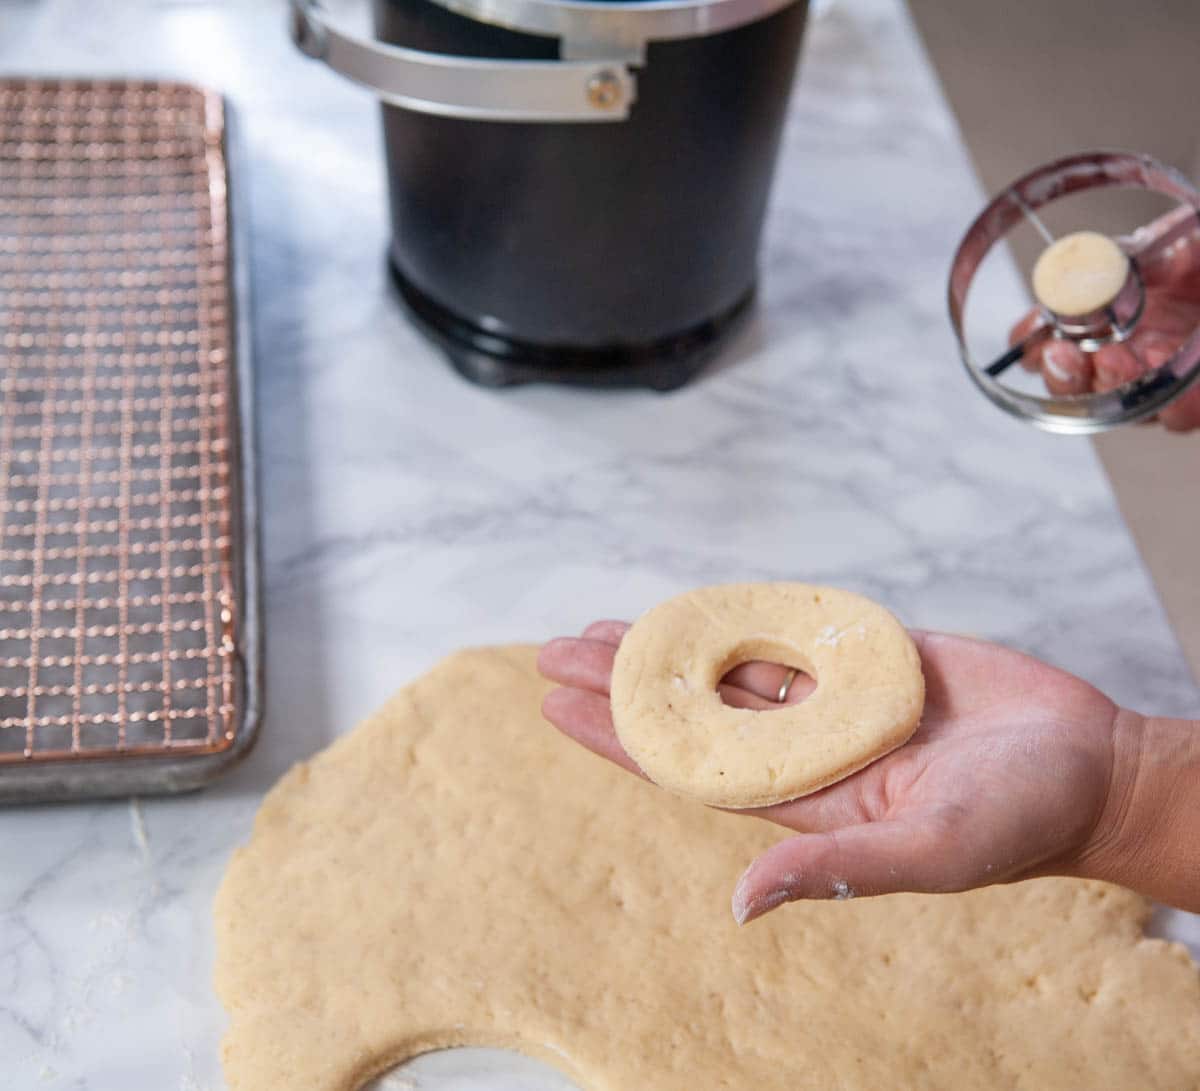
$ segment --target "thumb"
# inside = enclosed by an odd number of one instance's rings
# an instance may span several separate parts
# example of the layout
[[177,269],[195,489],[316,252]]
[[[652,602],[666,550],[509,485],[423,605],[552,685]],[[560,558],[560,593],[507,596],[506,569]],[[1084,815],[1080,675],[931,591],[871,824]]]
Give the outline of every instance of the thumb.
[[738,882],[732,901],[733,917],[742,925],[785,903],[801,899],[845,899],[857,896],[902,892],[937,892],[970,886],[955,866],[957,854],[947,850],[948,830],[937,820],[904,819],[872,822],[821,833],[801,834],[778,843],[752,863]]

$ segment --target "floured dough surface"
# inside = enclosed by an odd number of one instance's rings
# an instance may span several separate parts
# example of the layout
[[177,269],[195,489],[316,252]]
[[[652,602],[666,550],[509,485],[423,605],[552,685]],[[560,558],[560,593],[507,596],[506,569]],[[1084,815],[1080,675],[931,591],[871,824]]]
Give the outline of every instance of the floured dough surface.
[[[622,746],[654,782],[672,791],[719,807],[744,808],[774,804],[809,794],[855,772],[905,742],[916,730],[924,703],[924,683],[919,655],[908,632],[889,611],[858,593],[790,581],[703,587],[677,596],[644,613],[623,637],[614,662],[611,689],[612,718]],[[726,706],[717,692],[718,682],[730,668],[753,659],[779,662],[803,671],[816,680],[816,690],[801,703],[758,712]]]
[[534,648],[506,648],[459,653],[401,692],[361,727],[283,777],[262,804],[250,843],[234,855],[216,902],[217,989],[231,1017],[223,1058],[230,1091],[348,1091],[415,1052],[456,1044],[502,1044],[542,1057],[589,1091],[786,1091],[883,1088],[1178,1089],[1200,1087],[1200,978],[1183,948],[1141,936],[1146,904],[1119,888],[1073,880],[1043,880],[956,896],[905,896],[789,906],[739,931],[728,914],[730,890],[748,860],[783,835],[777,828],[675,798],[585,752],[542,722]]

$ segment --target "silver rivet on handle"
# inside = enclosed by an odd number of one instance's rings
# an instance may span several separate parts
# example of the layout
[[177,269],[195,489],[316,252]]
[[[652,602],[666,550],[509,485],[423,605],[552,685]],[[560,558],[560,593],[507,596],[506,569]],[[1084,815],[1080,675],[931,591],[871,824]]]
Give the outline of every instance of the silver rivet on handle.
[[608,110],[621,104],[623,92],[621,82],[615,73],[609,70],[604,70],[591,77],[587,85],[587,94],[589,102],[597,109]]

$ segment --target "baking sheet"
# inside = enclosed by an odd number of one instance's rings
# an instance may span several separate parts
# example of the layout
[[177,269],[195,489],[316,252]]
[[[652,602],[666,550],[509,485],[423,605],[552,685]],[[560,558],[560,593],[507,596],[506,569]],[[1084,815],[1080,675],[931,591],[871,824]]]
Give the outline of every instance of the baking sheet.
[[256,517],[243,208],[230,191],[232,147],[226,102],[215,92],[171,81],[6,78],[0,86],[0,289],[0,426],[0,753],[0,802],[19,802],[179,791],[201,785],[246,752],[257,730],[259,689]]

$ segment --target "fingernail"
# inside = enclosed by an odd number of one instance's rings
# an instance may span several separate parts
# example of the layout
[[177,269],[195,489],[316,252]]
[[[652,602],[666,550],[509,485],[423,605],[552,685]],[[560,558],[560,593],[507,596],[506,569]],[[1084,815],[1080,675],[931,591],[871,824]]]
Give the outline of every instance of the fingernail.
[[744,873],[736,885],[731,902],[731,911],[736,923],[740,926],[747,922],[749,911],[749,898],[746,889],[746,876]]
[[[747,924],[785,903],[796,900],[800,882],[799,876],[793,873],[783,876],[784,884],[753,897],[748,890],[748,871],[738,882],[732,901],[732,910],[735,921],[740,925]],[[831,883],[827,897],[839,901],[853,899],[858,893],[844,880],[836,880]]]
[[787,872],[777,876],[775,885],[767,891],[754,895],[750,889],[750,875],[754,868],[753,863],[743,874],[737,884],[732,901],[732,910],[735,921],[740,925],[746,924],[785,903],[795,899],[795,891],[800,887],[801,877],[797,872]]
[[753,898],[745,889],[743,880],[737,885],[732,900],[732,912],[736,923],[740,926],[748,923],[787,902],[791,896],[789,889],[779,888]]
[[1042,357],[1044,369],[1054,378],[1061,382],[1069,382],[1075,377],[1069,363],[1074,357],[1072,346],[1058,342],[1052,342],[1044,348]]

